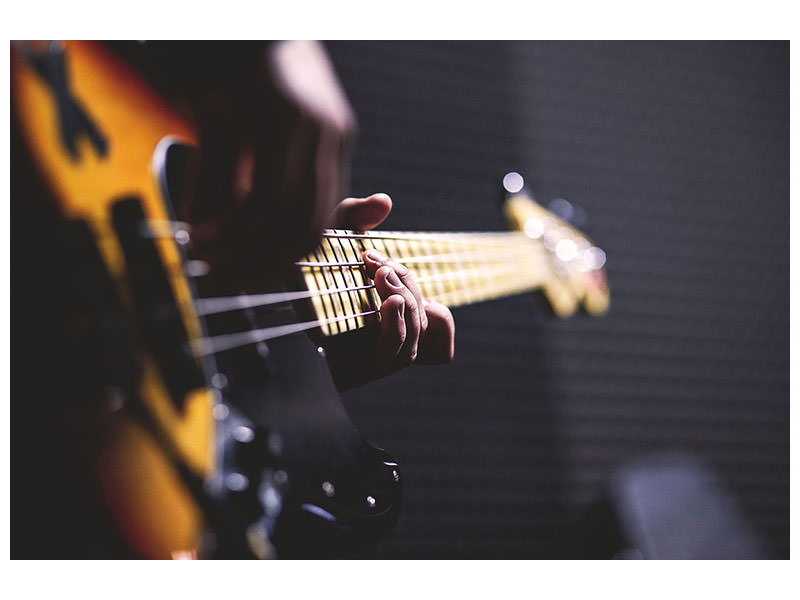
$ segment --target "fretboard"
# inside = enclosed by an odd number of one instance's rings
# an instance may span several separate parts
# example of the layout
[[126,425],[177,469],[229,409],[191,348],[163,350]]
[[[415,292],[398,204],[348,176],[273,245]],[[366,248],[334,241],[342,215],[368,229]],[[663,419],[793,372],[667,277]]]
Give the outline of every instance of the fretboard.
[[298,263],[308,289],[314,293],[311,302],[324,335],[333,335],[361,328],[377,321],[380,300],[365,269],[362,256],[364,250],[375,249],[403,264],[411,270],[424,296],[448,306],[464,305],[533,290],[543,286],[552,276],[551,258],[541,243],[520,232],[476,233],[395,232],[379,231],[361,233],[342,230],[325,230],[319,248]]

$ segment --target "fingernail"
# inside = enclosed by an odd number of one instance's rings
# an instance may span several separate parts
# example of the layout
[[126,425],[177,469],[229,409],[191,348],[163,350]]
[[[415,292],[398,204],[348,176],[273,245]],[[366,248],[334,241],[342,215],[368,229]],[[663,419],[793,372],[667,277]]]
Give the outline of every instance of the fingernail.
[[393,287],[398,288],[402,287],[401,282],[396,273],[392,269],[386,276],[386,281]]
[[379,262],[385,262],[389,258],[378,251],[374,249],[370,249],[367,253],[367,256],[374,261]]

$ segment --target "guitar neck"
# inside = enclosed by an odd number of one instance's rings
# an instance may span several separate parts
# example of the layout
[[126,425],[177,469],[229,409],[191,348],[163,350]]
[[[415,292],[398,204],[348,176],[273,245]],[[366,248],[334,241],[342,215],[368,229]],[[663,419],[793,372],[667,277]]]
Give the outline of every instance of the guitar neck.
[[326,336],[361,328],[377,321],[380,301],[363,264],[362,255],[365,250],[375,249],[405,265],[413,273],[423,296],[451,307],[474,303],[534,290],[545,285],[553,275],[543,244],[520,232],[479,233],[391,232],[386,231],[356,232],[341,230],[325,230],[318,249],[298,263],[307,286],[314,294],[310,300]]

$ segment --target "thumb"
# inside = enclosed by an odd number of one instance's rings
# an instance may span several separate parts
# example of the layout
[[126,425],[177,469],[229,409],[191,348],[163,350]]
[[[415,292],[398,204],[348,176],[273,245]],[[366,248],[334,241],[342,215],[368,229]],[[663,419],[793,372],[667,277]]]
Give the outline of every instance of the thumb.
[[390,212],[392,207],[392,200],[387,194],[377,193],[365,198],[348,198],[339,203],[334,210],[331,221],[333,227],[358,230],[369,230],[383,222]]

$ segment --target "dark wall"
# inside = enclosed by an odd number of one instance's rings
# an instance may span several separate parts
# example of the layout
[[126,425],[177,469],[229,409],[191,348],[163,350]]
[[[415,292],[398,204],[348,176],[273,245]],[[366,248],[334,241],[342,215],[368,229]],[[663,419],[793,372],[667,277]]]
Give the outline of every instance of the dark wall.
[[393,534],[366,556],[383,558],[568,557],[570,542],[588,507],[599,499],[611,473],[627,461],[661,450],[682,450],[697,457],[718,474],[774,557],[789,557],[788,173],[789,139],[788,43],[329,42],[328,46],[361,123],[352,172],[352,193],[359,195],[385,190],[396,203],[385,229],[503,230],[499,202],[499,179],[508,170],[521,171],[542,204],[561,196],[582,207],[589,216],[588,232],[607,253],[613,309],[604,319],[549,320],[530,294],[455,310],[457,341],[455,362],[447,367],[418,367],[344,395],[347,407],[364,436],[393,453],[404,467],[407,506]]

